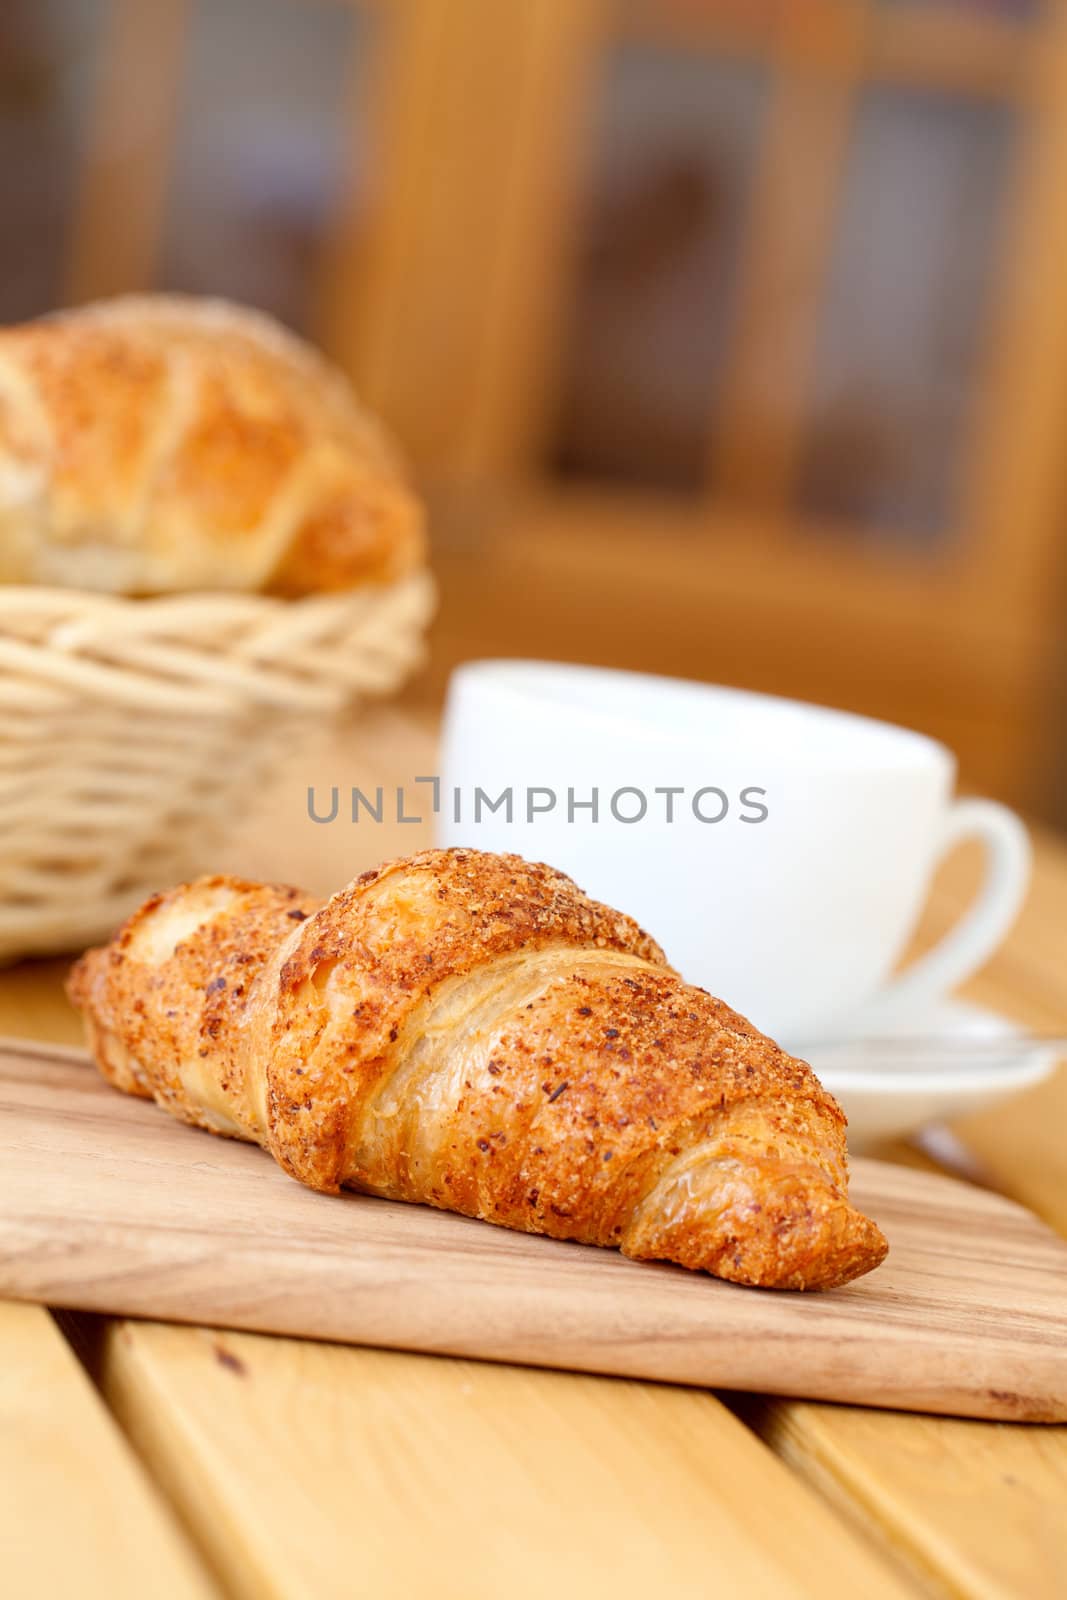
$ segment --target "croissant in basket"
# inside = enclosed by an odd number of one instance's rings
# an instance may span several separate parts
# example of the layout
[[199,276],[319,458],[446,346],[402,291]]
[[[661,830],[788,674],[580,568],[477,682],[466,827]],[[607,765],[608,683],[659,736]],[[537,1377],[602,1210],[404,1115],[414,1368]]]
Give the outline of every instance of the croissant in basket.
[[399,580],[424,565],[423,513],[384,429],[359,404],[343,376],[320,355],[268,316],[226,302],[168,295],[125,296],[0,330],[0,583],[57,585],[132,596],[195,590],[252,590],[295,596]]
[[102,1072],[121,1090],[151,1098],[186,1122],[264,1145],[292,1175],[321,1192],[342,1187],[441,1207],[513,1228],[620,1249],[631,1257],[665,1259],[745,1284],[800,1289],[839,1285],[877,1266],[888,1248],[877,1227],[848,1203],[844,1115],[805,1063],[790,1057],[722,1002],[684,983],[633,920],[589,899],[565,875],[515,856],[433,850],[367,872],[323,905],[295,889],[212,876],[149,900],[107,948],[91,951],[76,965],[69,985]]
[[419,666],[435,601],[426,561],[423,512],[383,428],[362,408],[341,372],[267,316],[218,301],[149,294],[124,297],[0,330],[0,718],[5,729],[0,791],[5,843],[0,864],[0,961],[78,948],[112,928],[156,886],[204,870],[217,838],[296,743],[371,697],[391,693]]

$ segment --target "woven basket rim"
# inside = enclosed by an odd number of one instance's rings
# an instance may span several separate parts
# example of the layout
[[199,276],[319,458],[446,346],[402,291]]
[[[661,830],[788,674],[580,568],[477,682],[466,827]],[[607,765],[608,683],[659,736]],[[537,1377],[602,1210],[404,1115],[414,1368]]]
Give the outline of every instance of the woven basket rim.
[[71,705],[81,693],[95,704],[163,712],[231,715],[255,703],[293,712],[338,709],[357,694],[386,692],[419,663],[421,637],[434,607],[436,589],[427,568],[390,583],[296,598],[212,591],[161,597],[101,596],[89,590],[0,585],[0,701],[25,708]]

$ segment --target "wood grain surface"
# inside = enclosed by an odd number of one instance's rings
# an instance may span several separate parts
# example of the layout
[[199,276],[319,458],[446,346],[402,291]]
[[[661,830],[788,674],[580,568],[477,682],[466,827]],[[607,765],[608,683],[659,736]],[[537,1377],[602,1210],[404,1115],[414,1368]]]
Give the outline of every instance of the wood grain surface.
[[998,1600],[1056,1600],[1062,1595],[1067,1532],[1067,1429],[993,1426],[987,1423],[791,1401],[782,1402],[742,1396],[737,1410],[788,1465],[826,1500],[848,1524],[876,1542],[884,1541],[924,1592]]
[[[896,1575],[894,1559],[851,1532],[813,1489],[792,1474],[714,1395],[681,1387],[153,1323],[106,1322],[97,1367],[104,1396],[141,1457],[199,1542],[230,1600],[526,1600],[710,1600],[904,1600],[916,1591]],[[1056,1430],[1018,1428],[1022,1436],[1047,1439]]]
[[10,1042],[0,1052],[0,1293],[55,1305],[605,1373],[971,1416],[1043,1421],[1067,1420],[1067,1249],[1043,1224],[1010,1201],[933,1174],[871,1162],[856,1163],[855,1194],[891,1239],[891,1257],[878,1271],[838,1292],[806,1296],[750,1291],[665,1265],[635,1264],[611,1253],[509,1232],[448,1214],[356,1196],[322,1197],[294,1183],[260,1151],[184,1128],[147,1103],[114,1094],[78,1053]]
[[36,1306],[0,1304],[0,1513],[1,1592],[11,1600],[78,1595],[89,1600],[208,1600],[217,1593],[169,1509],[148,1479],[48,1312]]

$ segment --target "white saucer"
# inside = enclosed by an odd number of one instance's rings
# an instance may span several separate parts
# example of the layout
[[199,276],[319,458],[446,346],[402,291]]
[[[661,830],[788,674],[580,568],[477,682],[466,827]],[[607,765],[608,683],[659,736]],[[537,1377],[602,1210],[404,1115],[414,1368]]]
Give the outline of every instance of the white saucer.
[[881,1141],[906,1136],[930,1123],[947,1121],[992,1105],[1048,1078],[1067,1053],[1060,1043],[1035,1037],[1000,1015],[962,1001],[945,1000],[927,1008],[890,1029],[861,1038],[796,1048],[842,1105],[849,1119],[848,1146],[854,1153]]

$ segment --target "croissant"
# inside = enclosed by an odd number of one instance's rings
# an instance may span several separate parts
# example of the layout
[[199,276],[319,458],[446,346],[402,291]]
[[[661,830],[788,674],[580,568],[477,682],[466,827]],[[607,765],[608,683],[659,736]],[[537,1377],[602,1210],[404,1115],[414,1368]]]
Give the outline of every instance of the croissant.
[[424,563],[423,514],[383,428],[359,406],[346,380],[310,347],[265,315],[222,302],[179,296],[125,296],[0,331],[0,582],[54,584],[128,594],[153,594],[192,589],[262,590],[289,595],[397,580]]
[[837,1286],[878,1265],[888,1248],[877,1226],[848,1203],[844,1115],[805,1062],[792,1058],[719,1000],[685,983],[635,921],[590,899],[564,874],[516,856],[457,849],[428,851],[366,872],[323,905],[296,889],[215,875],[151,898],[108,946],[88,952],[75,966],[68,986],[103,1074],[121,1090],[153,1099],[185,1122],[262,1145],[297,1179],[325,1193],[341,1187],[441,1207],[512,1228],[621,1249],[630,1257],[664,1259],[744,1284],[803,1289]]

